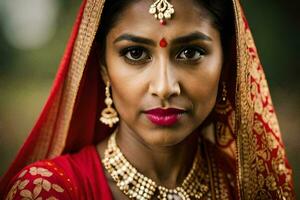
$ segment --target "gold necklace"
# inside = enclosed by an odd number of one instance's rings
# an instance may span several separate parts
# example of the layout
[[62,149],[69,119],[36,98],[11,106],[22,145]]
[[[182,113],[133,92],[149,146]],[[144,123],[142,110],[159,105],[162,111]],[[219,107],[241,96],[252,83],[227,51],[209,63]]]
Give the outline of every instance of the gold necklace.
[[104,158],[102,161],[106,169],[110,175],[116,183],[117,187],[127,196],[131,199],[138,200],[151,200],[156,194],[156,198],[162,200],[183,200],[200,199],[208,192],[209,188],[208,186],[210,181],[208,169],[204,162],[201,163],[201,159],[199,147],[198,149],[191,169],[187,176],[182,183],[182,184],[174,189],[169,189],[163,186],[159,186],[151,179],[147,177],[142,174],[135,168],[129,163],[117,145],[116,140],[116,131],[110,137],[108,143],[107,150],[106,148]]

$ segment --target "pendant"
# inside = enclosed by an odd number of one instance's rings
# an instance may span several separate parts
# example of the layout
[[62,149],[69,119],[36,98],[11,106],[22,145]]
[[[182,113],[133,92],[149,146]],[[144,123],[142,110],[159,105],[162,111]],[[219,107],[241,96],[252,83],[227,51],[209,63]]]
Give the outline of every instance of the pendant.
[[172,4],[171,4],[166,0],[157,0],[150,6],[149,13],[153,15],[156,19],[160,20],[160,21],[163,26],[165,23],[164,19],[171,19],[173,13],[174,15],[175,11]]

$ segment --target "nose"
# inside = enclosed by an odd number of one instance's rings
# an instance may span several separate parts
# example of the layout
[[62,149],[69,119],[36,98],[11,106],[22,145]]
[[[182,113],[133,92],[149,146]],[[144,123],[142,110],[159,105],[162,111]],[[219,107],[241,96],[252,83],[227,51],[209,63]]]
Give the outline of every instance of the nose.
[[151,94],[151,95],[159,97],[162,100],[166,100],[173,96],[179,96],[181,92],[179,83],[175,73],[175,69],[166,61],[161,61],[161,63],[155,67],[154,66],[154,71],[153,71],[150,85],[149,90]]

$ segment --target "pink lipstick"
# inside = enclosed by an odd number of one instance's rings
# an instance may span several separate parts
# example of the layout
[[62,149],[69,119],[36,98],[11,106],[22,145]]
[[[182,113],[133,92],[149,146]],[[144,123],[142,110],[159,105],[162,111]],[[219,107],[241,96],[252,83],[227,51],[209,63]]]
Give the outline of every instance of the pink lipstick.
[[145,112],[147,117],[153,124],[161,126],[171,126],[177,123],[180,118],[185,111],[185,110],[178,109],[174,108],[162,109],[164,108],[155,108],[157,109],[152,109]]

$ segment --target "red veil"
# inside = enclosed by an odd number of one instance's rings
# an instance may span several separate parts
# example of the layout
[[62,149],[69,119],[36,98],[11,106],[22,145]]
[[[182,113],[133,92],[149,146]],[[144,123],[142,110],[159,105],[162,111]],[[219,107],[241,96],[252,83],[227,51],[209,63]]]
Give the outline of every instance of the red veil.
[[[216,110],[224,110],[215,117],[216,133],[216,144],[236,160],[237,170],[236,174],[240,199],[294,199],[291,171],[287,161],[279,127],[272,103],[268,87],[262,67],[259,60],[254,42],[239,0],[232,0],[235,19],[235,28],[236,32],[233,53],[235,57],[234,72],[230,74],[232,83],[229,88],[232,99],[221,108],[216,107]],[[52,158],[65,153],[76,152],[84,146],[97,143],[111,132],[108,128],[100,124],[98,120],[100,113],[104,106],[104,85],[102,81],[95,51],[95,44],[94,39],[99,26],[104,0],[84,0],[82,4],[71,36],[54,82],[50,95],[36,124],[11,166],[1,180],[0,187],[1,194],[5,194],[5,186],[12,177],[26,165],[38,160]]]

